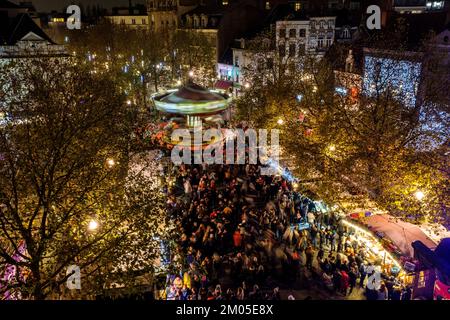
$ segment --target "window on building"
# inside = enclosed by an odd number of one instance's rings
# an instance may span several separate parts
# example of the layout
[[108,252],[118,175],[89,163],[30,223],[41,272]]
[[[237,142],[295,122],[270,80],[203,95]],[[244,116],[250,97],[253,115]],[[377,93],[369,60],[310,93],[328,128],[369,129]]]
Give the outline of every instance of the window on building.
[[279,37],[281,38],[285,38],[286,36],[286,29],[279,29]]
[[304,54],[305,52],[305,44],[299,44],[299,55]]
[[265,3],[265,8],[266,10],[270,10],[271,6],[270,7],[270,3],[271,2],[267,1]]
[[315,29],[316,28],[316,24],[315,21],[311,21],[310,25],[311,27],[311,29]]
[[235,62],[234,63],[236,67],[239,67],[239,57],[237,56],[235,56]]
[[289,32],[289,37],[291,38],[295,38],[296,36],[296,29],[290,29]]
[[227,6],[228,4],[228,0],[222,0],[222,4],[223,6]]
[[427,277],[427,273],[424,271],[420,271],[418,281],[417,287],[420,288],[422,288],[426,286]]
[[268,69],[272,69],[274,64],[273,58],[267,58],[267,67]]
[[332,29],[334,25],[334,21],[333,20],[329,20],[328,23],[328,28],[331,29]]
[[294,44],[290,44],[289,47],[289,56],[291,57],[295,57],[296,53],[296,45]]
[[301,3],[299,2],[295,2],[294,7],[295,11],[299,11],[301,8]]
[[136,23],[136,19],[132,19],[132,24],[135,25]]
[[331,47],[332,43],[332,39],[331,38],[327,38],[326,41],[326,45],[327,47]]
[[342,32],[342,38],[347,39],[351,38],[350,37],[350,30],[348,28],[344,28]]
[[351,1],[350,4],[350,10],[356,10],[360,9],[360,2]]
[[318,38],[317,45],[319,49],[324,47],[324,38],[323,36],[319,36]]
[[305,37],[306,35],[306,30],[304,29],[300,29],[299,32],[299,37]]
[[143,20],[142,18],[142,24],[145,25],[147,24],[145,17]]
[[121,19],[120,22],[121,24],[125,24],[125,19]]
[[320,28],[323,29],[325,28],[325,22],[324,21],[320,21]]
[[286,53],[286,48],[284,44],[280,44],[278,48],[279,54],[282,57],[284,57]]

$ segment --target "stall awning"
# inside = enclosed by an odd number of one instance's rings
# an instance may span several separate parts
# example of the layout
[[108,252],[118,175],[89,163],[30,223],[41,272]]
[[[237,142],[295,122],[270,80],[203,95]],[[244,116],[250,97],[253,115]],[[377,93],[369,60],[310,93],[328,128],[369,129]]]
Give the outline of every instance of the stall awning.
[[414,251],[412,245],[413,241],[421,241],[426,246],[431,249],[436,248],[436,243],[431,240],[419,227],[415,225],[386,214],[376,214],[367,218],[366,223],[370,230],[377,233],[382,233],[386,237],[392,241],[405,256],[413,257]]
[[227,90],[234,85],[232,81],[221,80],[219,80],[215,83],[214,88],[223,90]]

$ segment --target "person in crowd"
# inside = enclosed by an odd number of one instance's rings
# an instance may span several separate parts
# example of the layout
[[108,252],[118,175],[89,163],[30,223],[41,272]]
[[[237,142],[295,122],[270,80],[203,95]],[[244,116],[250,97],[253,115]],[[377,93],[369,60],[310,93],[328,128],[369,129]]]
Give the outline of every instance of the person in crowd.
[[378,296],[377,300],[387,300],[388,298],[388,291],[384,282],[382,282],[379,289],[378,290]]
[[[307,268],[325,288],[332,289],[345,295],[351,293],[357,282],[362,288],[366,277],[364,249],[349,237],[333,214],[314,213],[309,201],[293,190],[290,182],[279,176],[262,176],[257,165],[236,165],[224,166],[203,164],[199,165],[174,167],[172,173],[176,178],[175,186],[168,189],[168,212],[180,231],[178,256],[181,263],[182,286],[177,288],[168,283],[166,294],[168,299],[195,300],[209,300],[280,299],[279,289],[260,290],[269,283],[298,281]],[[300,231],[298,225],[308,221],[309,229]],[[317,268],[313,268],[313,261],[317,261]],[[388,292],[390,285],[387,281],[386,285]],[[226,286],[223,281],[228,278]]]

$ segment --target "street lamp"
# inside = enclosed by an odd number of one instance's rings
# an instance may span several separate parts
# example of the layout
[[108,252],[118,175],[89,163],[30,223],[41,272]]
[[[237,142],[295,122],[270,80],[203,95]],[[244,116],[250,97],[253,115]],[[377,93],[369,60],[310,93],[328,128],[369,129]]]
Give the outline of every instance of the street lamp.
[[415,196],[417,200],[422,201],[422,200],[425,196],[425,195],[422,191],[418,190],[417,192],[416,190]]
[[277,121],[278,126],[279,125],[282,125],[284,123],[283,119],[279,118]]
[[132,104],[131,100],[127,100],[127,105],[131,105]]
[[193,77],[194,76],[194,72],[193,71],[189,71],[189,77]]
[[90,221],[88,225],[88,230],[90,231],[94,231],[98,229],[98,222],[93,219],[91,220]]
[[110,158],[106,160],[106,162],[109,168],[112,168],[115,164],[115,160]]
[[333,145],[330,145],[329,147],[329,151],[334,152],[336,149],[337,148]]
[[249,83],[245,83],[244,86],[246,89],[250,88],[250,84]]

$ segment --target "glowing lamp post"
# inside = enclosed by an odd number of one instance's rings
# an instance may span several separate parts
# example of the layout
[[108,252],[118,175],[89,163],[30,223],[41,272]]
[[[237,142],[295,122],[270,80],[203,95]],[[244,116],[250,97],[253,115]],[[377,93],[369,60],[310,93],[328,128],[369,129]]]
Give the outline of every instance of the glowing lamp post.
[[283,119],[279,118],[277,121],[278,126],[279,125],[283,125],[284,122]]
[[98,222],[92,219],[89,223],[88,225],[88,229],[89,231],[93,231],[97,230],[99,225]]
[[112,168],[115,164],[115,160],[110,158],[111,159],[107,159],[106,163],[109,168]]
[[416,191],[415,196],[417,200],[422,201],[425,196],[425,195],[422,191],[418,190],[420,191]]

